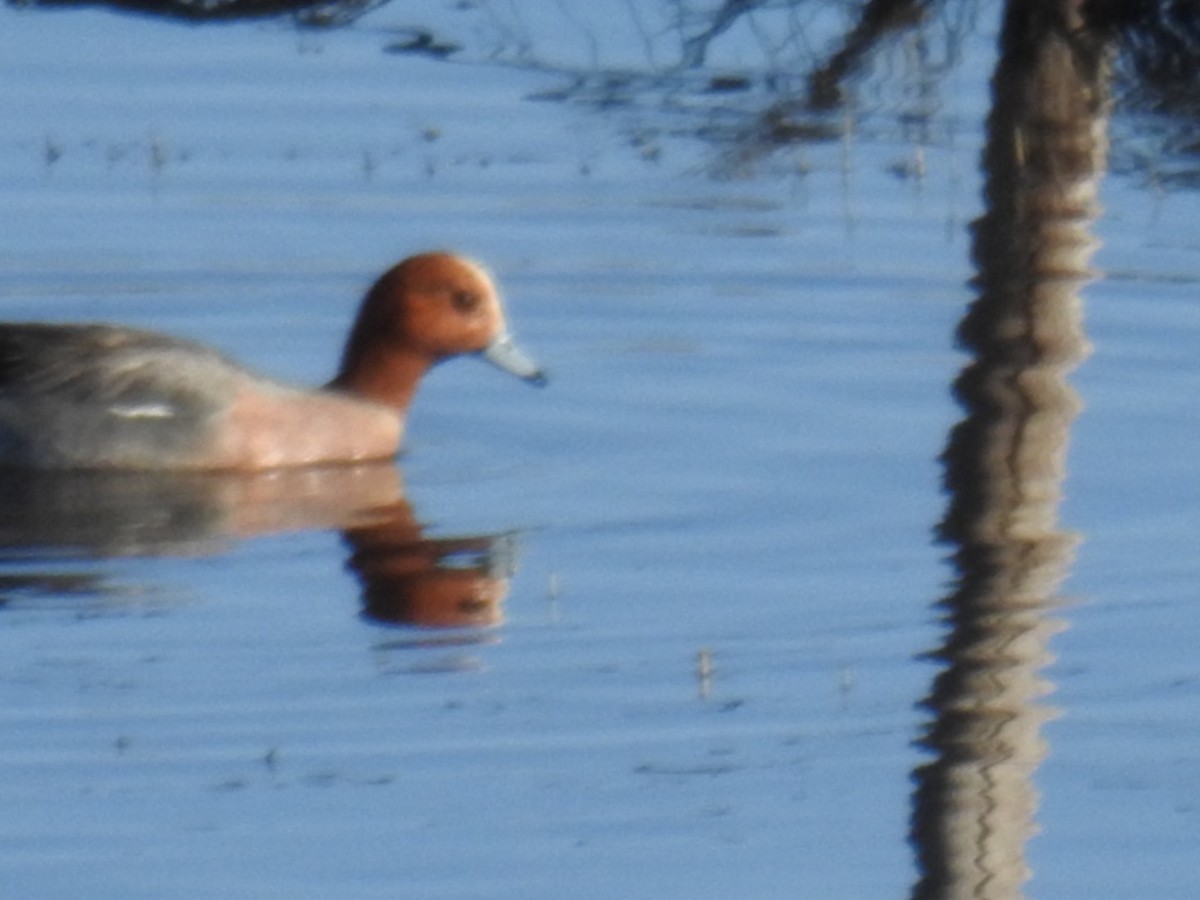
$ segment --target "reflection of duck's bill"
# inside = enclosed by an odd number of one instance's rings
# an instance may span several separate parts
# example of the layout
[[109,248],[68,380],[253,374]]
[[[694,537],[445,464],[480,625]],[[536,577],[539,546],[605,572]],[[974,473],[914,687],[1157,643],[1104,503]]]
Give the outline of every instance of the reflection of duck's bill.
[[537,386],[544,386],[548,380],[544,371],[515,344],[511,334],[503,332],[491,341],[481,353],[483,358],[500,368]]

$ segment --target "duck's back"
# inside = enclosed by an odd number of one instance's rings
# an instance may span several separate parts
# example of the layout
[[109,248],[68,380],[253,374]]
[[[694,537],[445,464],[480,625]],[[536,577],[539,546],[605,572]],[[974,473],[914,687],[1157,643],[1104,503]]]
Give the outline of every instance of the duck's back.
[[213,424],[232,404],[242,371],[224,356],[199,344],[151,332],[100,325],[0,324],[0,464],[49,468],[95,468],[186,465],[188,460],[204,454]]

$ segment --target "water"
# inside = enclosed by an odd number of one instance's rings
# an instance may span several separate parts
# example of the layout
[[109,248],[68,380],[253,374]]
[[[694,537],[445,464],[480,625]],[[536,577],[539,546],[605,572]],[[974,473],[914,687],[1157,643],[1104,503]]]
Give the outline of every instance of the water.
[[[903,896],[918,878],[908,835],[919,738],[943,629],[936,606],[953,575],[932,535],[946,508],[939,457],[960,412],[948,389],[966,360],[953,332],[972,296],[969,222],[978,214],[995,11],[984,7],[950,76],[928,83],[900,78],[906,53],[939,57],[950,13],[918,43],[900,41],[868,75],[852,123],[832,115],[833,139],[762,154],[737,141],[759,100],[683,90],[661,75],[676,46],[655,22],[543,4],[460,6],[386,6],[344,30],[312,32],[276,21],[197,28],[91,10],[52,13],[0,8],[1,115],[11,124],[0,144],[0,310],[7,319],[113,320],[199,338],[278,376],[316,383],[330,375],[358,295],[385,265],[413,250],[450,245],[485,259],[502,280],[517,334],[553,375],[548,389],[535,392],[469,360],[442,366],[421,389],[400,464],[361,489],[389,500],[404,495],[428,537],[505,536],[519,547],[499,626],[443,630],[385,625],[367,616],[337,511],[294,500],[346,495],[319,483],[277,491],[183,493],[169,509],[187,540],[116,555],[37,545],[4,563],[0,617],[0,872],[12,897],[515,897],[586,896]],[[1085,407],[1072,426],[1061,526],[1081,537],[1050,643],[1048,755],[1034,774],[1040,835],[1027,844],[1031,897],[1184,897],[1193,894],[1198,784],[1194,605],[1197,477],[1187,449],[1196,441],[1196,202],[1192,192],[1153,189],[1133,170],[1104,179],[1096,267],[1108,274],[1084,291],[1091,356],[1070,378]],[[713,42],[703,77],[762,65],[762,36],[743,22]],[[465,47],[448,61],[382,51],[416,25]],[[817,47],[838,23],[833,5],[796,8]],[[155,518],[122,525],[162,536]],[[641,72],[641,82],[585,74]]]

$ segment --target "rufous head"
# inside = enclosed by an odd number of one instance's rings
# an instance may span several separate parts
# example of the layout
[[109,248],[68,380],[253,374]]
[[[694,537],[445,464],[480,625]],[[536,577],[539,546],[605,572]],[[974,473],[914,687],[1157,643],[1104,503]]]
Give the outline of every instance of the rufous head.
[[346,347],[340,371],[334,385],[392,405],[406,405],[420,375],[432,365],[455,355],[479,354],[501,368],[537,385],[546,383],[543,371],[517,348],[509,334],[501,302],[490,274],[479,264],[450,252],[430,252],[410,257],[384,273],[366,295]]

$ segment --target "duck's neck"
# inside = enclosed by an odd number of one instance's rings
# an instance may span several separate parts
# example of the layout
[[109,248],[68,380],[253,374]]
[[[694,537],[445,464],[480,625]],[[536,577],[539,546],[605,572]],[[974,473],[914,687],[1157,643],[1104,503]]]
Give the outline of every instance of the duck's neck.
[[336,378],[326,387],[394,408],[402,414],[406,412],[416,392],[420,380],[432,365],[432,361],[423,356],[406,353],[397,353],[394,347],[382,348],[368,344],[347,355]]

